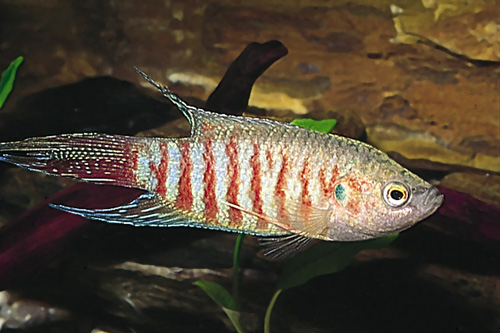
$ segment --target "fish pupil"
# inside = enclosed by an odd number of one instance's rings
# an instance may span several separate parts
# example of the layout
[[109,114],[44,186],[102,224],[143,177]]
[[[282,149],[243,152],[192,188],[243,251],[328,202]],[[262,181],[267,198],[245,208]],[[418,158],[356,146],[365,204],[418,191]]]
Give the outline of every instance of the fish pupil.
[[390,192],[390,194],[391,198],[397,201],[401,200],[404,196],[404,193],[402,191],[398,190],[394,190]]

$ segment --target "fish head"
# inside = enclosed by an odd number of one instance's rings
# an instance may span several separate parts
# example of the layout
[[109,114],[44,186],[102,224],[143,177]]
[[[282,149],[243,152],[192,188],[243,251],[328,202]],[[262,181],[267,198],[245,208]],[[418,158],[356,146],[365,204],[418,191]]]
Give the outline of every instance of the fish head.
[[[335,187],[334,201],[332,205],[334,209],[330,217],[329,240],[352,241],[382,237],[406,230],[435,212],[443,202],[443,196],[436,187],[392,161],[371,167],[372,172],[357,171],[341,180]],[[370,162],[364,166],[370,168]]]

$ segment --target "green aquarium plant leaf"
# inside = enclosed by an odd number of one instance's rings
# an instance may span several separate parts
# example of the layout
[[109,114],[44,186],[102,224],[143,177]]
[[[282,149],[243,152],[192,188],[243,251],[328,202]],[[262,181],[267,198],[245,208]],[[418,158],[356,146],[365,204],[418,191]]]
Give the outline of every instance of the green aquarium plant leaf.
[[220,285],[218,283],[206,280],[198,280],[194,282],[194,284],[204,290],[207,295],[221,307],[231,321],[234,326],[239,333],[245,332],[241,323],[241,312],[238,310],[236,302],[232,295],[223,287]]
[[282,289],[278,289],[273,296],[267,308],[264,320],[264,333],[270,333],[271,328],[270,327],[270,320],[272,311],[276,302],[276,301],[283,290]]
[[223,310],[231,321],[233,325],[238,333],[244,333],[246,332],[242,324],[242,313],[239,311],[233,310],[226,308],[222,307]]
[[212,281],[204,280],[197,280],[193,284],[204,290],[206,294],[220,306],[232,310],[237,310],[236,303],[234,299],[230,293],[223,287],[217,283]]
[[232,289],[233,293],[232,294],[237,308],[240,308],[239,292],[240,276],[241,278],[240,266],[241,256],[240,256],[242,244],[243,244],[244,234],[238,234],[235,245],[233,260],[233,284]]
[[8,96],[12,90],[15,78],[16,72],[18,68],[22,63],[24,58],[21,56],[16,58],[2,74],[0,82],[0,109],[2,108]]
[[204,290],[207,295],[221,307],[231,321],[234,326],[239,333],[245,332],[242,324],[239,299],[239,284],[241,275],[240,272],[240,262],[241,258],[240,255],[243,242],[244,234],[238,234],[236,241],[233,260],[233,292],[232,296],[224,287],[214,282],[205,280],[197,280],[194,284]]
[[340,271],[347,267],[358,252],[365,249],[373,249],[385,247],[397,238],[398,234],[371,240],[355,242],[322,242],[306,251],[298,254],[286,264],[282,272],[278,285],[278,289],[286,290],[304,284],[313,278],[318,276],[335,273]]
[[324,133],[330,133],[337,123],[337,120],[333,119],[318,120],[308,119],[310,118],[306,118],[302,119],[296,119],[291,122],[291,124],[312,130],[318,131]]

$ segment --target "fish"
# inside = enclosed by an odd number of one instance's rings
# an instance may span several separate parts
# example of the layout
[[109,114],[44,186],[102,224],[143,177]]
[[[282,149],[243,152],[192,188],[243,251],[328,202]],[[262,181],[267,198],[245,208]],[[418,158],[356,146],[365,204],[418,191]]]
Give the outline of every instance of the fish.
[[0,160],[30,170],[92,183],[140,189],[146,191],[127,204],[103,209],[72,207],[56,203],[50,204],[54,208],[92,220],[143,227],[194,227],[247,234],[259,236],[263,254],[277,260],[287,258],[309,246],[313,240],[334,241],[358,241],[387,236],[407,229],[434,213],[443,202],[443,196],[437,188],[395,162],[383,152],[365,143],[342,136],[322,133],[272,120],[220,114],[189,105],[167,87],[159,84],[139,69],[134,68],[140,75],[157,89],[179,109],[191,125],[191,136],[177,138],[155,137],[140,137],[94,133],[61,134],[0,143]]

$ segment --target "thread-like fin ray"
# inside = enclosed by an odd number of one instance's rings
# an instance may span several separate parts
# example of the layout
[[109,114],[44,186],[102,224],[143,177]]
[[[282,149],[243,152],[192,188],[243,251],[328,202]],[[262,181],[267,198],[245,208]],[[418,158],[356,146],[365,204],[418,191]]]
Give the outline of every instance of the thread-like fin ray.
[[147,226],[154,227],[189,226],[186,216],[173,208],[170,204],[161,199],[158,195],[148,192],[140,196],[131,202],[125,205],[111,208],[101,209],[88,209],[71,207],[59,204],[51,204],[52,207],[63,211],[81,216],[88,219],[103,221],[109,223],[114,223],[131,225],[139,227]]
[[259,237],[259,245],[260,243],[262,253],[267,257],[275,261],[287,259],[293,256],[297,253],[309,247],[313,244],[313,239],[311,238],[296,234],[291,234],[282,236],[274,237]]
[[260,218],[268,222],[277,224],[278,223],[280,222],[276,221],[275,221],[264,215],[244,208],[238,205],[230,203],[225,201],[221,201],[221,203],[235,209],[237,209],[243,212]]

